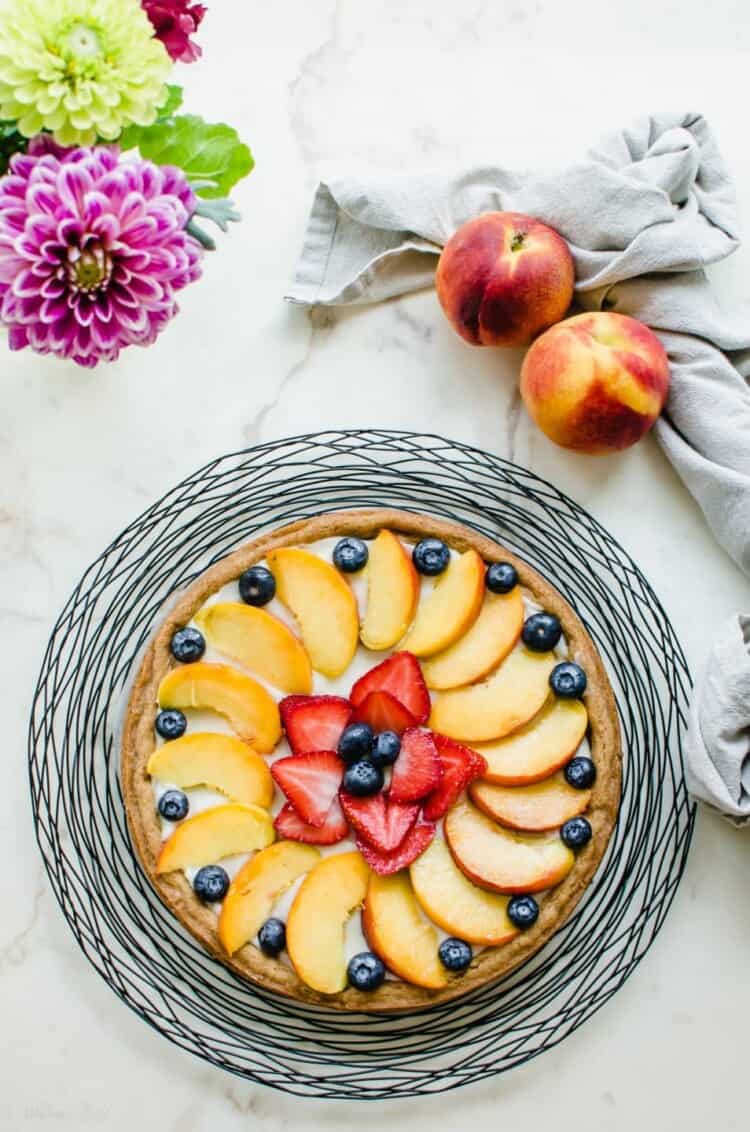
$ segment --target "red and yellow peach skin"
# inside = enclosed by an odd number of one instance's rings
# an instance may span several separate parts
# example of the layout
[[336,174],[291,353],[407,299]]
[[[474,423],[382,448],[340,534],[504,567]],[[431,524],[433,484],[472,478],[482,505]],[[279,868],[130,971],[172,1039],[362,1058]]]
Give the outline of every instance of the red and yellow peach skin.
[[539,333],[563,318],[572,301],[574,285],[574,266],[567,244],[559,234],[538,220],[515,212],[488,212],[464,224],[447,242],[440,257],[436,278],[437,294],[444,312],[458,334],[471,344],[487,346],[515,346],[527,344]]
[[669,366],[666,354],[656,335],[646,326],[635,319],[612,312],[592,312],[567,319],[548,330],[534,342],[525,357],[521,372],[521,393],[528,412],[542,431],[558,445],[584,453],[601,454],[622,450],[637,442],[652,426],[665,402],[669,384]]

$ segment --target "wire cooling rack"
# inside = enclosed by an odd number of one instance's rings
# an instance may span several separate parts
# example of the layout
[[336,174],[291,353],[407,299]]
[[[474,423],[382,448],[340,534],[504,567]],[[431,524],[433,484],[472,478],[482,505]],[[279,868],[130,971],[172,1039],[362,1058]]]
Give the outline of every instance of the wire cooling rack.
[[[583,1023],[615,993],[643,957],[667,914],[685,864],[695,816],[684,783],[680,738],[690,677],[678,642],[660,603],[633,561],[599,523],[549,483],[491,454],[434,436],[385,431],[332,431],[263,445],[216,459],[182,482],[135,520],[87,570],[59,617],[45,654],[33,705],[29,742],[30,784],[38,841],[56,897],[84,954],[120,999],[169,1040],[226,1071],[304,1097],[375,1099],[438,1093],[503,1072],[553,1047]],[[255,989],[211,958],[160,903],[138,865],[128,838],[119,778],[118,732],[128,680],[165,606],[206,567],[255,534],[289,521],[349,507],[395,507],[461,521],[515,550],[557,586],[582,618],[608,666],[619,708],[625,752],[622,807],[607,855],[573,916],[535,958],[494,985],[445,1005],[397,1017],[346,1014],[303,1006]]]

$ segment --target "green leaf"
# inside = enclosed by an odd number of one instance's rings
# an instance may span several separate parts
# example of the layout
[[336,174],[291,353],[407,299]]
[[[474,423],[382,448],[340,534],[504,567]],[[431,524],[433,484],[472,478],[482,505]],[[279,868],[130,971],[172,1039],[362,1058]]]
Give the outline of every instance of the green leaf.
[[250,173],[254,165],[252,154],[233,128],[225,124],[212,124],[195,115],[183,115],[160,121],[149,127],[142,128],[132,127],[125,131],[119,143],[125,148],[137,147],[143,157],[162,165],[176,165],[185,172],[189,181],[196,182],[196,191],[199,196],[209,199],[226,197],[237,182]]
[[209,220],[226,233],[230,222],[240,222],[241,216],[230,198],[218,198],[198,202],[195,211],[194,215]]
[[[172,121],[174,113],[182,106],[184,93],[183,88],[177,85],[167,84],[167,95],[163,104],[159,109],[156,125],[167,123]],[[137,147],[142,136],[154,127],[143,127],[132,125],[123,130],[116,142],[123,151]]]
[[0,175],[5,174],[8,170],[11,157],[15,154],[26,150],[29,139],[19,133],[14,122],[2,121],[0,125]]
[[159,109],[159,120],[172,117],[175,113],[183,105],[183,88],[177,85],[167,84],[167,97],[164,103]]
[[204,199],[198,202],[194,213],[186,227],[188,232],[192,235],[208,250],[216,250],[216,244],[214,240],[198,222],[199,218],[209,220],[226,233],[229,228],[229,223],[241,221],[241,216],[229,198],[219,198],[208,200]]

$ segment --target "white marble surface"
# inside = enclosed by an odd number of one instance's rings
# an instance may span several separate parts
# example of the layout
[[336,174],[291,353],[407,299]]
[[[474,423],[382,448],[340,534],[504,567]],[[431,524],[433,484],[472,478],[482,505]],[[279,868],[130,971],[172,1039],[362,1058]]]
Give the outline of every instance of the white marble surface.
[[[42,650],[54,617],[82,570],[117,531],[163,491],[210,457],[256,441],[326,426],[389,426],[440,431],[515,459],[552,479],[600,519],[638,560],[671,615],[692,664],[700,660],[718,619],[748,601],[747,582],[711,540],[700,515],[652,441],[621,457],[593,462],[555,450],[520,413],[514,387],[519,355],[473,351],[451,336],[431,291],[377,309],[310,317],[280,301],[296,255],[319,162],[414,163],[572,155],[604,127],[663,106],[701,110],[714,124],[750,215],[750,165],[746,121],[750,11],[744,3],[634,0],[625,7],[584,0],[377,0],[279,0],[269,5],[213,0],[202,35],[207,62],[182,72],[191,108],[237,122],[257,153],[257,170],[237,195],[246,219],[183,303],[184,313],[152,351],[130,353],[116,366],[91,373],[28,355],[2,355],[0,518],[0,622],[5,710],[4,788],[0,796],[0,840],[4,896],[0,930],[0,1129],[130,1132],[263,1130],[400,1126],[449,1130],[468,1125],[593,1130],[747,1128],[747,1045],[750,839],[702,811],[686,877],[660,937],[635,976],[607,1007],[565,1044],[521,1070],[450,1096],[383,1106],[302,1102],[235,1080],[180,1053],[125,1009],[84,962],[52,898],[33,842],[24,752],[27,709]],[[750,296],[750,252],[744,250],[713,273],[723,297]]]

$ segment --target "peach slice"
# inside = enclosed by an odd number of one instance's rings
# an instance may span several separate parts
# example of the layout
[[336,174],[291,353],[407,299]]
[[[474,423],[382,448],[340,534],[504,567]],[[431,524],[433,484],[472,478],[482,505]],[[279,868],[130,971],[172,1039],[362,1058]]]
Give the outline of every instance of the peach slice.
[[517,731],[493,743],[479,745],[477,749],[487,761],[487,770],[483,777],[489,782],[510,786],[528,785],[543,780],[556,772],[571,758],[585,735],[588,722],[588,714],[584,705],[578,700],[551,699],[538,714]]
[[513,650],[497,670],[482,683],[442,693],[433,703],[429,726],[434,730],[463,742],[481,742],[505,736],[524,724],[539,711],[550,693],[548,679],[558,659],[553,652],[539,653],[520,647]]
[[439,938],[436,929],[423,915],[406,870],[386,876],[371,874],[362,918],[364,931],[369,944],[393,973],[412,984],[430,989],[439,989],[447,984],[447,975],[438,957]]
[[507,916],[508,897],[494,892],[489,892],[473,884],[456,865],[444,840],[436,837],[430,845],[410,867],[410,875],[416,897],[425,913],[442,929],[469,942],[484,945],[501,945],[515,936],[518,932]]
[[370,545],[367,572],[367,606],[359,637],[366,648],[381,651],[392,647],[403,637],[411,623],[419,596],[419,577],[408,552],[396,536],[388,530],[382,530]]
[[473,802],[489,817],[508,828],[525,831],[547,831],[557,829],[571,818],[584,812],[590,800],[591,790],[577,790],[567,783],[561,772],[543,781],[528,786],[505,786],[478,781],[469,786],[469,794]]
[[224,734],[204,732],[185,735],[162,745],[153,752],[147,764],[147,772],[150,776],[183,788],[205,785],[224,794],[233,801],[270,808],[274,792],[273,781],[267,764],[254,750],[241,740]]
[[256,936],[263,923],[272,913],[275,903],[299,878],[309,872],[320,860],[320,851],[313,847],[290,841],[279,841],[260,851],[245,864],[232,881],[222,906],[218,924],[219,939],[226,952],[232,955]]
[[574,865],[574,855],[557,835],[515,833],[497,825],[463,798],[456,803],[445,819],[445,836],[456,864],[466,876],[483,887],[502,893],[531,893],[544,890],[560,883]]
[[287,951],[297,974],[302,981],[319,993],[332,994],[345,990],[347,982],[347,965],[344,949],[344,929],[348,918],[364,901],[367,890],[369,870],[361,855],[355,851],[326,856],[306,876],[294,900],[287,919],[286,931]]
[[471,548],[462,555],[452,558],[446,570],[437,579],[433,589],[422,598],[418,607],[415,621],[400,647],[419,657],[431,656],[448,648],[469,629],[478,616],[483,601],[485,568],[481,557]]
[[356,651],[359,635],[359,620],[356,600],[350,587],[334,566],[311,552],[295,548],[282,548],[269,553],[267,561],[276,578],[277,596],[290,610],[298,621],[303,641],[314,669],[326,677],[337,677],[347,668]]
[[312,690],[312,671],[309,658],[301,642],[285,624],[264,609],[235,602],[219,602],[205,607],[196,614],[194,619],[209,644],[220,652],[253,671],[275,687],[289,694],[310,694]]
[[497,667],[513,648],[520,636],[524,618],[524,609],[520,587],[516,587],[507,594],[486,594],[478,617],[467,633],[446,650],[433,656],[422,664],[423,674],[428,687],[434,690],[445,690],[476,682]]
[[264,848],[275,840],[275,833],[272,820],[268,811],[258,806],[230,803],[205,810],[181,822],[170,837],[163,844],[155,867],[158,874],[215,863],[225,857]]
[[200,661],[174,668],[162,679],[158,692],[159,708],[196,709],[212,710],[224,716],[241,739],[250,743],[259,753],[268,753],[273,750],[281,735],[281,726],[278,706],[269,693],[256,681],[231,666]]

